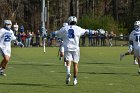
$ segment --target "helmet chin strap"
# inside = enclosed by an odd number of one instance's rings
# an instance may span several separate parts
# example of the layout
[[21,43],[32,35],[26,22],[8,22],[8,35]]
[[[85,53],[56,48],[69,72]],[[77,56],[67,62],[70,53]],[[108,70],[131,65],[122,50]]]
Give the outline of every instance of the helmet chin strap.
[[134,28],[136,30],[140,30],[140,28],[137,24]]
[[135,28],[136,31],[140,31],[140,28]]
[[11,29],[11,25],[6,25],[7,28]]
[[5,29],[9,31],[10,31],[10,28],[12,27],[6,26],[5,25]]

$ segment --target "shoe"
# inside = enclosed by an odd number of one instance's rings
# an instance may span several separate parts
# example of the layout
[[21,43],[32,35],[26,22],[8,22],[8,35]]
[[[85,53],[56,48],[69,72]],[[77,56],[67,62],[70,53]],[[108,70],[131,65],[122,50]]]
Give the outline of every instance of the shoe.
[[73,84],[73,85],[77,85],[78,81],[77,83],[77,79],[74,79]]
[[134,63],[136,65],[139,63],[135,60]]
[[140,71],[138,69],[138,73],[140,76]]
[[123,59],[124,55],[125,54],[120,54],[120,61]]
[[0,72],[0,76],[5,76],[7,75],[3,72]]
[[59,60],[62,61],[62,57],[59,57]]
[[65,68],[67,65],[65,61],[64,64]]
[[68,74],[66,80],[66,84],[69,84],[70,80],[70,78],[71,74]]

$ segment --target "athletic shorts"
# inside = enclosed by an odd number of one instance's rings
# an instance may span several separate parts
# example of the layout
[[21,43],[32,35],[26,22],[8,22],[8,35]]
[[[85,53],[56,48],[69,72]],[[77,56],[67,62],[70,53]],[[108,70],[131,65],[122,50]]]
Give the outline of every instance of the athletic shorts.
[[6,55],[10,57],[11,55],[11,50],[5,49],[1,49],[0,47],[0,53],[3,57],[4,56]]
[[79,51],[65,51],[64,53],[64,57],[65,57],[67,61],[77,63],[79,62],[80,55]]
[[60,52],[64,52],[64,47],[62,45],[60,48]]

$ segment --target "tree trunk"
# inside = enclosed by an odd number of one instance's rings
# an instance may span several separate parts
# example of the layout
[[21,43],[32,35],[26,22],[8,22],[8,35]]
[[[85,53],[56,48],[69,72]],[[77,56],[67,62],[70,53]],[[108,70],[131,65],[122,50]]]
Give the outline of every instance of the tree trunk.
[[47,2],[47,29],[49,33],[49,28],[50,24],[49,26],[50,16],[50,9],[49,4],[49,0]]
[[79,0],[77,0],[76,7],[77,11],[76,12],[77,16],[76,14],[78,20],[79,18]]

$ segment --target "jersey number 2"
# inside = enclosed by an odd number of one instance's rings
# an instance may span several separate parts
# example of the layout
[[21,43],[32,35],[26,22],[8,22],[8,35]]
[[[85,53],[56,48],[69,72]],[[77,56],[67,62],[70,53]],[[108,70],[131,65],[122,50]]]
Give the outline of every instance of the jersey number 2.
[[4,40],[5,42],[9,42],[11,40],[11,36],[7,35],[5,35],[5,39]]

